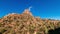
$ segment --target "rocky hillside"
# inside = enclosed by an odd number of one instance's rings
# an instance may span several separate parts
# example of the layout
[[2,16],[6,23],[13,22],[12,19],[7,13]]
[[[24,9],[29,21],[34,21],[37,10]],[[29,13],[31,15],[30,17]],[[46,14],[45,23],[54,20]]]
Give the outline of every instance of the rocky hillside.
[[9,14],[0,19],[0,34],[48,34],[48,31],[52,29],[54,30],[55,29],[60,27],[60,21],[56,20],[43,19],[42,19],[38,17],[34,17],[28,9],[27,9],[21,14],[17,14],[15,13]]

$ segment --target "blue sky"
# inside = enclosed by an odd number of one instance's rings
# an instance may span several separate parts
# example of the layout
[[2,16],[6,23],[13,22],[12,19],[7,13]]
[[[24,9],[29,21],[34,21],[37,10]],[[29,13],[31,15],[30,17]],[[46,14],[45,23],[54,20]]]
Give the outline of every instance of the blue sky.
[[32,6],[31,11],[34,16],[38,16],[42,18],[46,18],[55,19],[59,19],[60,21],[60,0],[0,0],[0,17],[4,17],[3,16],[8,14],[11,13],[20,13],[21,14],[24,10],[25,9],[30,7],[31,6]]

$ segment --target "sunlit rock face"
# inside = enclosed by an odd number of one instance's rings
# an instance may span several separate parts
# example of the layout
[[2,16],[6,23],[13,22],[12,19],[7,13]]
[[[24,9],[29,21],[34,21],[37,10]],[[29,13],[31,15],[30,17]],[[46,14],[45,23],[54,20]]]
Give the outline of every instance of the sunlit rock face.
[[30,9],[25,9],[23,13],[24,14],[32,15],[30,11],[28,10]]
[[48,31],[52,29],[53,30],[60,27],[60,21],[56,20],[43,19],[42,19],[39,17],[34,17],[31,12],[27,9],[26,8],[22,14],[13,13],[9,14],[8,15],[1,18],[0,21],[0,34],[48,34]]

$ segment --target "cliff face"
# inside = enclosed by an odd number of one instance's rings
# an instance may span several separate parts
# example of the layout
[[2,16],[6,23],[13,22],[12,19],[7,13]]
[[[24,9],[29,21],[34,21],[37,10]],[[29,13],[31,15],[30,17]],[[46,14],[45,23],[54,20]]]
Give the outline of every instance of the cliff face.
[[0,19],[0,34],[48,34],[48,30],[54,29],[53,30],[56,28],[60,27],[60,21],[55,20],[51,20],[45,19],[45,20],[37,17],[37,18],[33,16],[29,10],[27,8],[22,14],[18,14],[12,13],[14,14],[8,14],[8,15],[3,17],[3,18]]

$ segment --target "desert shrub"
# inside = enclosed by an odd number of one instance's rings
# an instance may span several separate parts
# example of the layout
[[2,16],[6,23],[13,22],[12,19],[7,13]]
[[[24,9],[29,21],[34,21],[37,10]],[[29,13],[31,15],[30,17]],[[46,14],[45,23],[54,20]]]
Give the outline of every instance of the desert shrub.
[[6,29],[2,28],[0,28],[0,33],[3,33],[7,31]]

